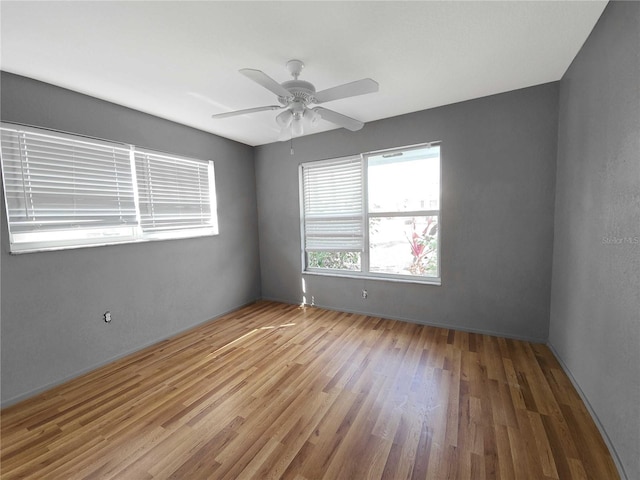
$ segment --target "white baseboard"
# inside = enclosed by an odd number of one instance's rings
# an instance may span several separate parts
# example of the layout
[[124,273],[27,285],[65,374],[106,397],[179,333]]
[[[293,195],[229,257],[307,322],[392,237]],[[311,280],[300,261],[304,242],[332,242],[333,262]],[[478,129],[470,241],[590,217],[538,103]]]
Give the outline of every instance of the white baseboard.
[[[543,338],[531,337],[515,335],[511,334],[483,329],[477,329],[435,322],[431,322],[400,316],[391,316],[383,314],[361,310],[341,309],[331,306],[322,305],[317,303],[313,305],[308,304],[305,306],[312,306],[328,310],[382,318],[435,327],[455,330],[464,332],[481,334],[536,343],[547,344],[547,339]],[[265,300],[294,305],[299,303],[288,300],[271,297],[264,297],[261,299]]]
[[570,370],[551,343],[547,341],[547,345],[557,360],[563,370],[572,383],[581,398],[598,429],[609,451],[619,473],[621,480],[630,480],[627,475],[615,449],[615,448],[599,418],[589,401],[587,397],[580,387],[577,381]]

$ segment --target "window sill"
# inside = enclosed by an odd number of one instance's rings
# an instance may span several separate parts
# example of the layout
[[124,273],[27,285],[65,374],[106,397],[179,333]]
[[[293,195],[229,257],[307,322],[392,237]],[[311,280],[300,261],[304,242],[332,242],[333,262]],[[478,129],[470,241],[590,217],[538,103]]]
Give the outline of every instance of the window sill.
[[196,232],[195,230],[177,231],[161,234],[153,234],[141,237],[111,238],[113,239],[104,238],[99,241],[93,239],[90,241],[78,242],[70,244],[51,242],[33,242],[10,245],[10,249],[9,253],[12,255],[20,255],[24,254],[77,249],[120,245],[145,243],[172,240],[218,236],[218,231],[216,227],[211,229],[202,229]]
[[302,274],[307,275],[325,277],[331,277],[346,278],[358,280],[366,280],[381,281],[395,283],[415,284],[426,285],[441,286],[441,278],[434,278],[432,277],[423,279],[406,277],[397,277],[381,276],[369,274],[358,274],[350,272],[345,273],[339,272],[309,271],[303,271]]

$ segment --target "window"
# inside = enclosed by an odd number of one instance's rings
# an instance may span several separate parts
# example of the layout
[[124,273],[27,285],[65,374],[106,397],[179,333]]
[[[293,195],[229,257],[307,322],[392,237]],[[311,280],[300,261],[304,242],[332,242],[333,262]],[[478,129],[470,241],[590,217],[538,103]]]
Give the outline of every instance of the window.
[[430,283],[439,283],[440,169],[440,146],[426,144],[417,146],[364,154],[352,157],[305,163],[301,165],[301,199],[304,270],[308,272],[400,279]]
[[215,202],[215,194],[211,191],[214,184],[213,177],[213,163],[193,160],[136,149],[134,153],[140,216],[140,225],[143,232],[149,237],[162,238],[175,238],[179,236],[189,236],[218,233],[213,217],[216,213]]
[[363,184],[362,178],[363,172],[362,161],[358,158],[350,158],[341,160],[304,164],[303,169],[305,245],[309,268],[333,268],[357,271],[361,271],[361,253],[364,247]]
[[157,153],[127,145],[28,127],[17,126],[3,123],[0,129],[3,180],[10,239],[10,250],[14,253],[186,237],[217,234],[217,223],[213,163]]

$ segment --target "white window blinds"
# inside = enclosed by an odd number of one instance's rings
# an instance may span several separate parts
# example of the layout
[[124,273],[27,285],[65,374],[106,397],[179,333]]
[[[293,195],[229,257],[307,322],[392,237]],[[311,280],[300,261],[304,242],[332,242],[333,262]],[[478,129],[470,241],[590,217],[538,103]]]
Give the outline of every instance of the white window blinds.
[[36,128],[3,123],[0,128],[1,158],[11,252],[16,253],[163,239],[192,237],[217,234],[217,215],[213,163],[136,149],[132,146]]
[[135,160],[138,189],[141,227],[144,232],[160,232],[179,229],[207,229],[216,234],[212,213],[212,208],[215,212],[215,204],[212,200],[211,187],[213,183],[213,163],[165,155],[136,149]]
[[129,236],[137,222],[130,162],[128,149],[118,144],[80,140],[60,135],[48,135],[32,131],[1,128],[3,174],[9,229],[13,240],[39,242],[48,238],[56,240],[73,237],[80,239],[90,236]]
[[305,251],[362,251],[364,244],[364,213],[363,168],[362,160],[358,157],[324,162],[303,163],[302,167]]

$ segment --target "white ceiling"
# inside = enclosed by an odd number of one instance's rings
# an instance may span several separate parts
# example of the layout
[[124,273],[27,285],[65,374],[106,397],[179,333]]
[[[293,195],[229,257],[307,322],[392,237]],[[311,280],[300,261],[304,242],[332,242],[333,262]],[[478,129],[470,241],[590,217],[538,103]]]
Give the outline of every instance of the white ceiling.
[[[4,70],[68,88],[251,145],[258,145],[277,141],[279,132],[274,119],[277,112],[270,111],[221,120],[211,120],[212,113],[276,104],[274,95],[237,72],[244,67],[259,69],[280,82],[291,79],[284,66],[288,59],[298,58],[307,64],[300,78],[312,82],[318,90],[368,77],[380,82],[380,92],[329,103],[325,106],[366,122],[561,79],[606,6],[606,1],[412,2],[216,2],[153,1],[139,2],[32,2],[0,1],[1,36],[0,67]],[[331,129],[335,126],[322,120],[309,134]]]

